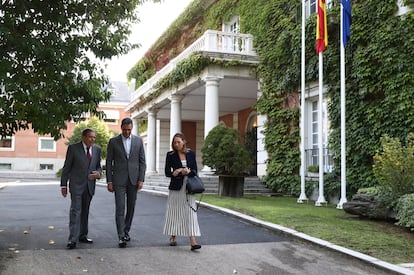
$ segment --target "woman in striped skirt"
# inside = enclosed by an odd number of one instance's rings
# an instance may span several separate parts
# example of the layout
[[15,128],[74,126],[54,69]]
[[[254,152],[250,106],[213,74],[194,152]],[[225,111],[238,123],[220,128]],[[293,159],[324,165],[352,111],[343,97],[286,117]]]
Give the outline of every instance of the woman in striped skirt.
[[172,140],[171,146],[173,151],[168,152],[166,156],[165,175],[171,178],[169,186],[169,195],[167,201],[167,206],[164,229],[164,234],[170,235],[170,246],[177,246],[176,236],[189,236],[191,249],[193,251],[201,248],[201,245],[197,244],[195,237],[201,235],[198,222],[197,214],[190,206],[195,207],[195,195],[186,194],[186,186],[187,178],[197,175],[197,165],[194,151],[186,148],[186,141],[185,136],[181,133],[176,133]]

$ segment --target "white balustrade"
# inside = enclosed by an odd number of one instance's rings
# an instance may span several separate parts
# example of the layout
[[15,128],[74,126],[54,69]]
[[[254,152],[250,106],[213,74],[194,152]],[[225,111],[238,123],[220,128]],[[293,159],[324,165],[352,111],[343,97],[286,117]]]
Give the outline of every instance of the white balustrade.
[[240,34],[211,30],[207,30],[204,34],[165,66],[157,72],[134,92],[132,95],[132,104],[136,103],[135,101],[140,97],[153,91],[153,87],[158,81],[164,77],[174,69],[178,63],[187,58],[192,54],[196,52],[206,52],[228,54],[234,54],[250,56],[257,56],[253,46],[253,36],[249,34]]

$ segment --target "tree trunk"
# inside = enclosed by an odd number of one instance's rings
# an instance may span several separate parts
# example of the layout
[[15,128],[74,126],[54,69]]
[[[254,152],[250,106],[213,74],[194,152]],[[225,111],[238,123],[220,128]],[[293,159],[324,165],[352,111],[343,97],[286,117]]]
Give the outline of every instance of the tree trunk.
[[219,191],[218,195],[220,196],[237,197],[242,197],[244,194],[244,177],[242,176],[221,176],[220,174],[219,179]]

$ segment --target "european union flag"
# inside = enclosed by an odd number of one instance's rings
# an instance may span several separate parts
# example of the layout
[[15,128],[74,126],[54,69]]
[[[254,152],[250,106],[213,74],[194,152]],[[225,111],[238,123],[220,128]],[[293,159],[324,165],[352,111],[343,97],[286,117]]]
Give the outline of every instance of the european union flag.
[[347,45],[347,43],[350,38],[350,27],[352,22],[351,11],[351,1],[349,0],[341,0],[341,1],[343,8],[342,19],[343,17],[343,30],[342,28],[343,42],[345,48]]

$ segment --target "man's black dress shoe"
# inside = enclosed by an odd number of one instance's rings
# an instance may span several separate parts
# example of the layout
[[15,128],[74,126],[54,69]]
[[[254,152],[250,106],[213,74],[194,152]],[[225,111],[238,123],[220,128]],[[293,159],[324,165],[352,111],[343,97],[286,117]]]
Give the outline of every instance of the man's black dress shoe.
[[67,247],[68,249],[72,249],[76,248],[76,242],[68,242]]
[[79,242],[84,243],[89,243],[89,244],[93,243],[93,240],[86,237],[85,238],[81,238],[80,237]]
[[121,238],[119,241],[119,248],[125,248],[127,244],[125,238]]
[[128,242],[131,240],[130,235],[129,237],[129,233],[125,232],[125,235],[124,240]]

